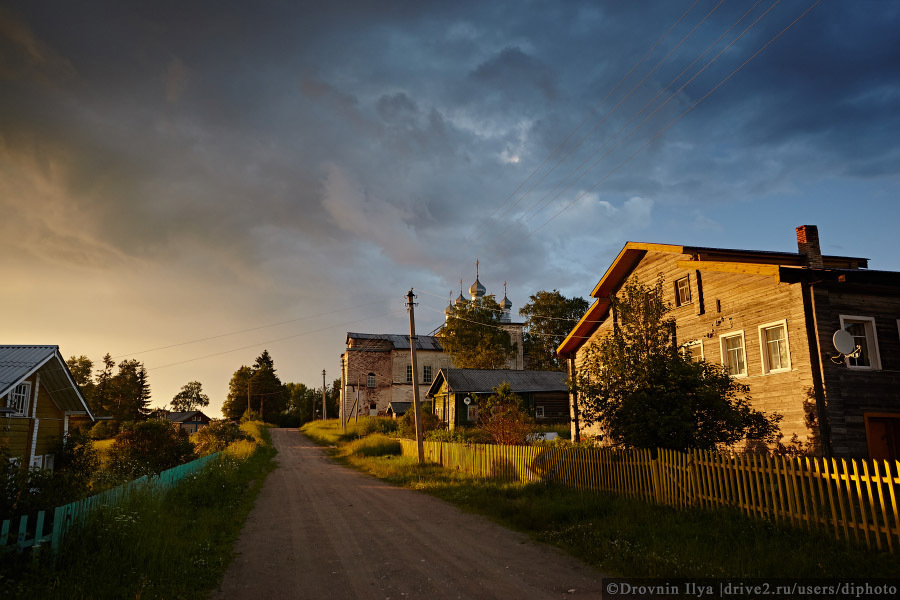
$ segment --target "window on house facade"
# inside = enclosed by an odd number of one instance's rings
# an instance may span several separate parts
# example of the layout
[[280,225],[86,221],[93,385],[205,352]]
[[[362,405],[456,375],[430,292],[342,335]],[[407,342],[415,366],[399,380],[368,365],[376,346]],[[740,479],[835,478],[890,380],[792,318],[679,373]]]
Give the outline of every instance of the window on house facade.
[[675,303],[677,307],[692,303],[689,275],[684,277],[676,280],[674,284],[675,288]]
[[22,382],[8,395],[8,407],[14,410],[11,416],[23,417],[27,417],[28,413],[30,394],[30,382]]
[[698,340],[688,342],[681,346],[680,350],[682,355],[683,356],[694,362],[698,362],[704,359],[704,354],[702,341]]
[[374,373],[369,373],[367,377],[367,387],[370,388],[375,388],[376,386],[376,377]]
[[841,328],[847,331],[852,336],[857,349],[856,356],[845,356],[845,362],[850,369],[868,369],[877,370],[881,368],[875,323],[874,318],[870,317],[840,315]]
[[467,421],[478,421],[478,407],[473,403],[467,407]]
[[787,371],[791,369],[786,320],[764,325],[759,327],[763,372],[768,373]]
[[720,336],[722,359],[723,364],[730,375],[738,377],[747,375],[747,369],[743,330],[732,334],[725,334]]
[[432,369],[432,365],[424,365],[423,368],[423,377],[424,383],[431,383],[433,379]]
[[406,369],[406,382],[409,383],[413,382],[413,377],[412,366],[407,364]]
[[535,417],[538,418],[544,418],[545,416],[545,411],[544,406],[536,406],[535,409]]

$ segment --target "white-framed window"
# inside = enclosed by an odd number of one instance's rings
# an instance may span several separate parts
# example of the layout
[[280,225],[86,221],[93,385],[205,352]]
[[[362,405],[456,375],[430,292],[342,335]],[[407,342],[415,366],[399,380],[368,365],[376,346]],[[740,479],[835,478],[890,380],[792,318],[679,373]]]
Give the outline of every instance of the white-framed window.
[[478,406],[474,403],[467,406],[467,421],[478,421]]
[[704,351],[701,339],[687,342],[681,346],[680,351],[682,355],[692,361],[697,362],[704,360]]
[[423,375],[424,383],[432,383],[433,379],[432,365],[423,365]]
[[536,406],[535,409],[535,417],[538,418],[544,418],[545,416],[545,407],[543,406]]
[[675,305],[678,307],[692,303],[692,299],[690,285],[690,280],[689,276],[685,276],[674,281],[675,295]]
[[785,319],[780,321],[759,326],[759,333],[763,373],[772,373],[785,372],[791,369],[787,324]]
[[375,388],[376,386],[376,377],[374,373],[369,373],[367,376],[367,387],[370,388]]
[[411,383],[413,381],[413,377],[412,366],[407,364],[406,369],[406,381],[407,383]]
[[745,347],[743,330],[733,333],[720,335],[720,340],[722,359],[722,363],[726,368],[727,372],[734,377],[742,377],[747,375],[747,368]]
[[50,471],[54,471],[55,455],[53,454],[44,455],[43,468]]
[[858,352],[857,356],[845,356],[845,362],[848,368],[852,369],[881,370],[881,365],[877,337],[877,332],[874,318],[862,316],[839,315],[841,328],[847,331],[852,336]]
[[15,410],[10,416],[21,417],[27,417],[30,404],[30,382],[23,382],[16,386],[8,395],[8,407]]

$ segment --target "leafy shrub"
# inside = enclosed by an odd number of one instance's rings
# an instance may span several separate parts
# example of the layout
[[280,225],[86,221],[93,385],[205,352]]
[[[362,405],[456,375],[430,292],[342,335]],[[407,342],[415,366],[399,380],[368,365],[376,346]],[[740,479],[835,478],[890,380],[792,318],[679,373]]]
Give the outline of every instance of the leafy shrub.
[[43,470],[35,468],[24,468],[9,461],[9,453],[0,447],[0,515],[17,515],[26,514],[59,506],[84,497],[91,493],[91,481],[99,466],[98,454],[89,438],[77,432],[71,432],[68,437],[57,441],[52,452],[55,457],[55,471]]
[[400,441],[382,434],[374,434],[348,443],[345,449],[345,453],[357,456],[369,457],[401,454],[401,446]]
[[195,451],[200,457],[217,452],[223,451],[226,447],[235,442],[241,440],[251,440],[253,437],[241,430],[240,426],[230,421],[213,421],[208,426],[201,429],[190,436],[190,440],[194,445]]
[[460,427],[451,431],[445,428],[436,429],[426,434],[425,439],[429,441],[451,442],[458,443],[476,443],[478,444],[491,443],[492,439],[489,433],[479,428],[466,428]]
[[[402,437],[415,439],[415,424],[414,411],[411,406],[408,411],[397,420],[399,423],[399,432]],[[441,428],[443,424],[437,416],[423,409],[420,413],[423,425],[423,435],[427,435],[427,433],[436,429]]]
[[360,417],[359,421],[355,426],[355,432],[358,437],[364,437],[376,433],[380,433],[387,434],[397,432],[399,428],[399,423],[394,419],[387,417],[377,417],[368,416],[364,417]]
[[98,421],[91,427],[88,435],[92,439],[96,440],[107,439],[114,436],[117,432],[117,431],[114,421]]
[[161,420],[151,419],[144,422],[125,422],[108,453],[109,469],[113,474],[128,478],[136,478],[144,475],[157,474],[162,471],[187,462],[195,458],[194,449],[187,435],[177,424]]

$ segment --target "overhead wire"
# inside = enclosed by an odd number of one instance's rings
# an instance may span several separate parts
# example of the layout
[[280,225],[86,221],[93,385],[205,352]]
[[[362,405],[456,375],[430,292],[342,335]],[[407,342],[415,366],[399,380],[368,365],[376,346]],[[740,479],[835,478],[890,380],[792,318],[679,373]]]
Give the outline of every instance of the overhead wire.
[[652,138],[634,152],[597,182],[591,186],[569,203],[564,206],[552,216],[539,226],[527,234],[526,237],[532,235],[551,222],[563,212],[589,193],[602,183],[641,152],[693,110],[720,87],[723,85],[767,48],[804,17],[823,0],[816,0],[808,8],[740,65],[708,91],[665,127],[657,132]]
[[[551,169],[541,176],[511,208],[515,207],[543,181],[551,174],[568,158],[611,116],[622,106],[624,102],[640,89],[650,76],[658,70],[700,27],[704,23],[721,7],[725,0],[720,0],[679,42],[642,77],[610,110],[606,112],[600,120],[595,123],[591,130],[587,133],[563,155],[558,159]],[[507,225],[507,229],[511,228],[535,207],[531,208],[514,219],[512,223]],[[546,195],[535,204],[539,205],[546,197]],[[571,173],[562,180],[566,181]],[[670,28],[666,35],[671,32]],[[681,17],[686,16],[687,12]]]
[[582,122],[565,137],[531,173],[493,212],[479,227],[473,236],[477,237],[486,225],[518,192],[568,141],[576,133],[587,123],[591,120],[592,116],[606,101],[656,49],[694,8],[700,0],[695,0],[690,6],[650,48],[644,54],[606,95],[599,103],[595,105]]
[[677,96],[682,90],[714,63],[726,51],[782,1],[777,0],[759,17],[663,102],[657,107],[626,135],[618,140],[607,152],[575,178],[571,179],[583,166],[611,143],[632,123],[649,108],[692,67],[715,47],[721,40],[744,20],[763,0],[758,1],[749,9],[686,67],[662,88],[637,112],[623,125],[614,132],[592,153],[566,175],[561,182],[553,187],[530,209],[505,226],[493,241],[501,241],[510,235],[517,226],[523,226],[551,203],[556,200],[641,128],[644,124]]

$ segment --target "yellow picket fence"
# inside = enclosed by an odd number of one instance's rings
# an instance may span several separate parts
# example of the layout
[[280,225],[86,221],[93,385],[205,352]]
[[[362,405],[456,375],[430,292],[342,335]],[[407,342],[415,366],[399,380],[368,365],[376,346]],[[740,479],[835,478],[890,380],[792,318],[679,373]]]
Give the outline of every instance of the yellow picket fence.
[[[628,450],[424,442],[426,461],[477,476],[515,481],[553,483],[588,491],[615,493],[650,502],[681,508],[737,507],[750,517],[769,519],[801,527],[828,530],[837,538],[893,552],[900,547],[900,461],[735,455],[703,451],[680,452],[658,449],[655,459],[651,450]],[[403,456],[416,456],[415,441],[402,440]]]

